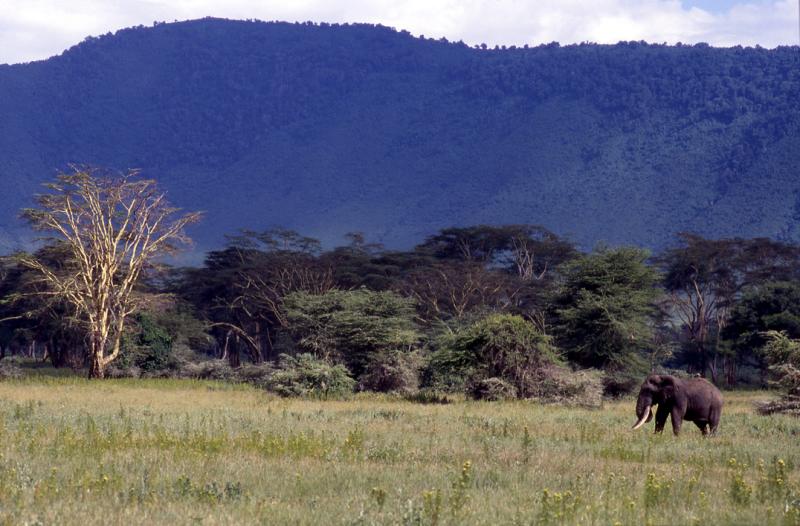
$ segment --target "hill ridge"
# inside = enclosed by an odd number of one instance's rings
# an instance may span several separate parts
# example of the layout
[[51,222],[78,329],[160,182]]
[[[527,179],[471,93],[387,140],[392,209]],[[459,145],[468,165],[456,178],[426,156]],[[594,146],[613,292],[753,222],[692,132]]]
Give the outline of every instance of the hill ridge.
[[202,19],[130,28],[87,40],[48,60],[0,67],[0,175],[7,198],[0,200],[0,251],[28,235],[15,218],[44,181],[73,161],[119,169],[136,168],[159,180],[179,207],[207,210],[207,220],[193,232],[202,249],[220,245],[226,232],[282,225],[334,244],[348,231],[358,230],[391,246],[407,247],[442,227],[480,223],[538,223],[588,246],[600,240],[659,248],[670,242],[675,231],[689,230],[710,236],[766,236],[797,241],[800,212],[800,55],[795,48],[713,48],[706,45],[670,46],[639,43],[560,45],[483,50],[367,24],[303,24]]

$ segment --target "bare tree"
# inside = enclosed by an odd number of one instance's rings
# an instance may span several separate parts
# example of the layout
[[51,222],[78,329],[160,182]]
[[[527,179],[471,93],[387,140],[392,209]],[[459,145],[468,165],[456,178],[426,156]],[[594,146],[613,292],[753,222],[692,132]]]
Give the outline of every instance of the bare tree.
[[231,286],[237,294],[224,307],[228,309],[232,322],[217,322],[210,325],[225,327],[232,331],[245,342],[250,349],[253,362],[258,364],[265,359],[273,359],[273,334],[276,328],[286,328],[289,324],[284,302],[287,295],[293,292],[306,292],[312,294],[321,295],[335,288],[332,268],[316,265],[314,261],[302,261],[303,258],[292,258],[285,254],[277,258],[270,258],[268,253],[263,263],[273,263],[259,268],[240,271]]
[[664,286],[669,295],[669,305],[687,340],[688,348],[702,376],[710,371],[713,382],[717,382],[719,369],[718,358],[722,355],[726,377],[731,386],[735,381],[735,356],[721,353],[722,334],[728,324],[732,308],[745,287],[768,281],[777,281],[794,278],[800,254],[796,247],[764,238],[744,239],[737,238],[712,240],[688,233],[680,233],[681,246],[669,249],[657,259],[664,271]]
[[449,318],[461,319],[470,311],[484,307],[501,311],[514,303],[515,297],[520,292],[521,284],[509,278],[505,273],[486,269],[483,265],[471,262],[441,262],[429,267],[416,269],[410,272],[402,283],[397,287],[399,292],[414,298],[417,302],[422,318],[427,321],[439,321]]
[[183,231],[186,226],[199,220],[200,213],[184,213],[170,205],[153,180],[139,179],[135,170],[119,175],[107,175],[96,170],[73,167],[73,172],[59,174],[54,182],[46,185],[51,192],[36,197],[38,208],[24,210],[23,215],[37,230],[47,232],[64,243],[75,263],[58,271],[33,256],[22,256],[22,264],[38,272],[47,288],[44,293],[69,305],[75,321],[85,326],[90,363],[89,378],[103,378],[106,367],[119,356],[121,340],[127,318],[138,309],[134,288],[140,276],[156,257],[173,252],[179,244],[190,242]]

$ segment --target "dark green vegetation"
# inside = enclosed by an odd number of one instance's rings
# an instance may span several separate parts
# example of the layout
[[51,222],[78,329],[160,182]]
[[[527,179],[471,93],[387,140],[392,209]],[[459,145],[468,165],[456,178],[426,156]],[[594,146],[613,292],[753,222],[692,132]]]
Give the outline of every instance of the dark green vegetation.
[[360,230],[392,247],[405,248],[446,225],[536,223],[570,236],[587,249],[597,240],[660,248],[678,231],[695,231],[708,237],[763,236],[798,241],[800,147],[800,53],[795,49],[715,49],[704,45],[671,47],[636,43],[479,50],[456,43],[423,39],[382,27],[241,22],[208,20],[134,28],[87,40],[55,58],[26,65],[0,66],[0,243],[10,246],[20,233],[13,219],[41,182],[72,161],[120,169],[141,168],[171,191],[171,199],[190,209],[207,210],[207,220],[193,233],[202,250],[220,245],[222,235],[245,225],[263,229],[278,224],[311,234],[331,246],[347,231]]
[[[648,370],[701,374],[721,386],[766,386],[771,374],[792,396],[796,392],[798,333],[797,301],[800,278],[800,246],[761,238],[709,240],[695,235],[682,234],[674,247],[654,257],[642,249],[601,247],[585,254],[542,227],[527,225],[446,228],[409,251],[391,251],[351,233],[350,244],[325,251],[317,240],[287,230],[249,231],[230,237],[227,247],[207,253],[203,267],[152,267],[136,284],[135,314],[122,330],[122,354],[98,377],[171,377],[222,380],[251,384],[285,396],[347,397],[358,391],[389,392],[422,402],[446,402],[453,393],[486,400],[531,399],[599,407],[603,395],[617,396],[634,390]],[[45,246],[35,256],[43,267],[30,267],[31,256],[0,257],[0,351],[78,370],[86,368],[88,322],[65,303],[63,294],[40,279],[42,268],[66,280],[75,275],[70,253],[63,243]],[[1,377],[20,377],[15,359],[2,361]]]

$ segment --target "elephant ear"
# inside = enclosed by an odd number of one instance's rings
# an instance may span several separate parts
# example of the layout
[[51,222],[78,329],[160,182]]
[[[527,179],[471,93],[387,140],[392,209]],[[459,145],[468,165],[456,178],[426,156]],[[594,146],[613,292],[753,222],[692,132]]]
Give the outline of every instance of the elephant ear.
[[659,379],[658,384],[661,388],[661,391],[665,400],[671,399],[675,399],[678,389],[679,389],[674,377],[669,375],[662,375],[658,377]]

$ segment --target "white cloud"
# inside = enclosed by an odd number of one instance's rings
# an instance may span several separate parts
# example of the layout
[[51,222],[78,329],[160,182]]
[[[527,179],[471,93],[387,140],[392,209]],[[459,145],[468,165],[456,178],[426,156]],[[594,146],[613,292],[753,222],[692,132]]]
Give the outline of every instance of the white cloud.
[[306,20],[336,22],[366,22],[379,23],[431,37],[444,37],[469,43],[532,45],[554,41],[569,43],[586,41],[612,43],[622,40],[645,40],[651,42],[686,43],[707,42],[713,45],[759,45],[766,47],[795,44],[798,40],[798,6],[796,0],[741,0],[727,11],[712,13],[696,8],[684,8],[680,0],[296,0],[227,0],[223,6],[215,0],[3,0],[0,4],[0,62],[17,62],[41,59],[58,53],[90,35],[97,35],[134,25],[211,16],[271,20]]

